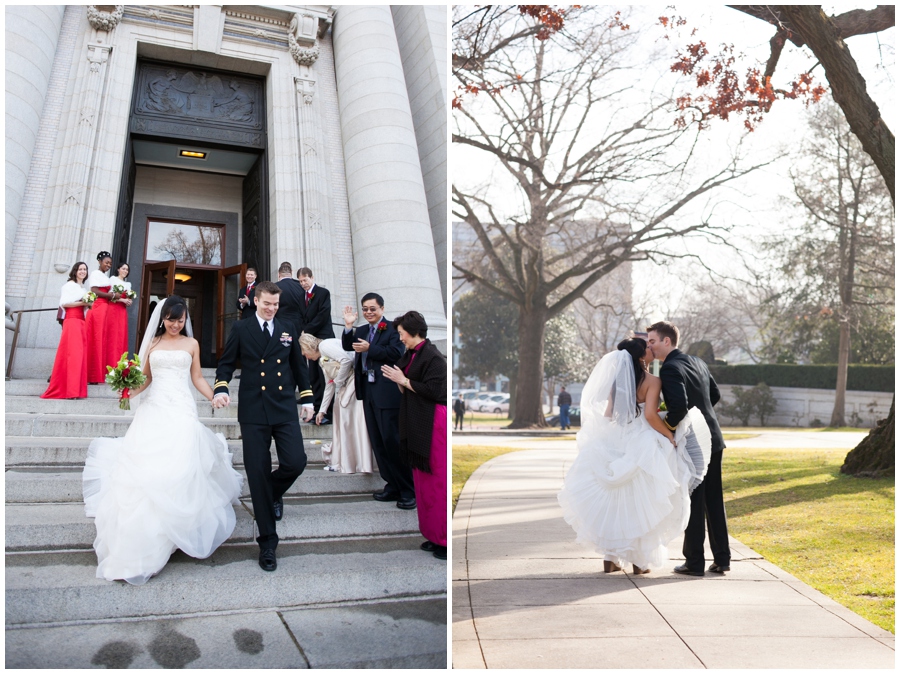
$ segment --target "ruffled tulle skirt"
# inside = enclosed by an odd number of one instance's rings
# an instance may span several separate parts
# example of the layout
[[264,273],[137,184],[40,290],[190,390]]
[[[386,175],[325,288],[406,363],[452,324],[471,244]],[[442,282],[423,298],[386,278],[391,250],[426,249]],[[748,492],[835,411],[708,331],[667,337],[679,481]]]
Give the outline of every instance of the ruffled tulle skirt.
[[624,427],[611,427],[593,437],[585,429],[578,433],[579,454],[565,477],[563,488],[558,496],[565,520],[576,531],[576,541],[621,566],[632,563],[643,569],[662,567],[668,558],[667,545],[684,531],[690,515],[690,491],[702,478],[709,460],[709,433],[702,415],[696,410],[692,410],[676,430],[677,447],[651,428],[643,416]]
[[190,414],[172,414],[147,400],[138,408],[131,426],[123,438],[98,438],[91,443],[83,475],[83,492],[87,517],[94,517],[97,533],[94,546],[98,559],[97,577],[109,580],[122,579],[133,584],[142,584],[162,569],[176,548],[195,558],[206,558],[230,536],[235,526],[234,503],[238,503],[243,477],[232,468],[232,456],[223,435],[213,433]]

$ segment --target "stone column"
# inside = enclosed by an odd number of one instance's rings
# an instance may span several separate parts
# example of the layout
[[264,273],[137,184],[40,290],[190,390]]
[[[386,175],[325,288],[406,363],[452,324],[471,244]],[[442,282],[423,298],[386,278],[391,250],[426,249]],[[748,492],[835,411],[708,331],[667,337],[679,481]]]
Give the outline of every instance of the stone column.
[[64,200],[57,225],[58,241],[55,251],[54,269],[60,273],[66,272],[77,257],[89,177],[94,149],[97,123],[101,104],[101,94],[111,48],[109,44],[90,42],[87,47],[86,57],[90,64],[89,72],[85,78],[78,96],[76,129],[74,135],[64,180],[65,190]]
[[422,312],[429,326],[429,337],[436,341],[446,340],[446,319],[444,315],[440,281],[409,99],[390,6],[339,6],[335,16],[333,34],[336,79],[338,94],[357,288],[360,295],[373,290],[384,296],[387,316],[392,317],[412,309]]
[[66,6],[11,5],[6,7],[6,116],[6,180],[5,187],[6,209],[6,238],[5,261],[8,270],[13,249],[28,176],[41,121]]

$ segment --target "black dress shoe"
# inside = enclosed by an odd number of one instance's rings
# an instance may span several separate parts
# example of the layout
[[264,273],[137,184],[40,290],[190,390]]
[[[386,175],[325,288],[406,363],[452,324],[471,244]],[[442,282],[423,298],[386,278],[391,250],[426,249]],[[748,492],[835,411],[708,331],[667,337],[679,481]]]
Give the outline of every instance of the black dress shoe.
[[416,500],[413,496],[408,498],[402,498],[397,500],[397,507],[401,509],[407,510],[416,509]]
[[427,540],[420,545],[420,549],[427,552],[435,552],[440,546],[430,541]]
[[677,566],[673,569],[674,572],[679,574],[686,575],[701,577],[705,575],[705,573],[702,569],[700,570],[693,570],[687,567],[685,563],[681,565]]
[[709,571],[715,573],[723,574],[728,571],[730,571],[730,564],[719,565],[714,562],[708,568]]
[[274,549],[261,549],[259,556],[259,566],[265,571],[275,571],[277,567],[276,554]]
[[443,560],[447,560],[447,548],[443,546],[438,546],[436,550],[435,550],[433,554],[435,558]]
[[399,501],[399,494],[396,492],[389,492],[385,490],[373,493],[373,499],[384,502],[395,501]]
[[279,499],[274,502],[274,515],[275,521],[281,521],[283,514],[283,501]]

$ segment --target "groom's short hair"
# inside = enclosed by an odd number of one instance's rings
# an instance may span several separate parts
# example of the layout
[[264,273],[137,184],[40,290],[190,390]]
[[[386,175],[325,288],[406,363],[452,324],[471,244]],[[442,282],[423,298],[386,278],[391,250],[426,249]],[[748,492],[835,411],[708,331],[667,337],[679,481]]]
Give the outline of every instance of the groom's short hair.
[[680,333],[678,328],[672,323],[665,321],[659,321],[650,326],[646,329],[648,333],[654,330],[662,338],[669,338],[673,347],[676,347],[678,343]]
[[275,283],[271,281],[263,281],[256,286],[256,296],[259,297],[261,293],[265,293],[277,296],[281,294],[281,288]]

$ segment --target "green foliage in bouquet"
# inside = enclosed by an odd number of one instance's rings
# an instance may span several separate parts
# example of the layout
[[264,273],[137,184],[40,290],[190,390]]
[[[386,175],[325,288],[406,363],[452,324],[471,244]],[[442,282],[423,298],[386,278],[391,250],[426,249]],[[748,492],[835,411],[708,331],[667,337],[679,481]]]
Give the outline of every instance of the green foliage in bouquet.
[[128,360],[128,351],[122,354],[115,368],[107,366],[108,373],[105,380],[113,391],[120,392],[119,407],[124,410],[130,410],[130,391],[143,385],[146,381],[146,376],[142,371],[140,359],[136,354],[133,360]]

